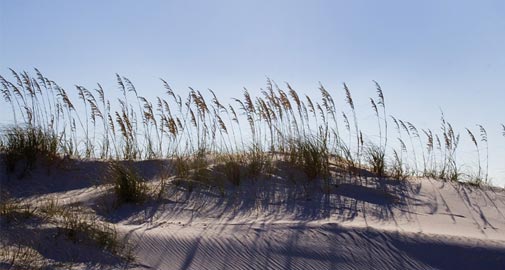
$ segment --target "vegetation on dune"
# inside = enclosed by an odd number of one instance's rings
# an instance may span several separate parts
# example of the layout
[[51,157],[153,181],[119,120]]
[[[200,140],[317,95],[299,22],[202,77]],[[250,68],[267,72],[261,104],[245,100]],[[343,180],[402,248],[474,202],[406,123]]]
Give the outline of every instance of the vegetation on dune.
[[114,189],[116,195],[119,203],[138,203],[143,202],[147,198],[148,194],[148,190],[147,186],[136,171],[130,166],[126,164],[122,164],[118,162],[114,162],[109,165],[109,172],[108,177],[112,182]]
[[37,126],[31,126],[25,127],[18,126],[5,129],[3,135],[0,146],[1,151],[4,153],[4,159],[7,171],[11,173],[15,171],[17,163],[24,162],[23,172],[26,172],[32,169],[35,165],[36,161],[41,159],[49,162],[58,158],[58,149],[59,141],[57,135]]
[[[97,219],[97,218],[87,214],[77,206],[67,206],[59,204],[55,199],[50,198],[43,202],[34,205],[11,198],[6,194],[2,194],[0,201],[0,219],[2,230],[8,230],[25,227],[34,230],[33,224],[37,223],[41,224],[42,231],[45,228],[55,228],[56,234],[52,236],[54,241],[62,236],[64,240],[85,245],[94,246],[112,255],[129,262],[133,261],[132,248],[126,241],[120,238],[114,225]],[[35,239],[26,238],[26,237],[12,236],[4,238],[0,243],[0,263],[4,262],[16,269],[44,269],[49,268],[51,262],[45,259],[38,251],[41,247],[41,243],[34,242]]]
[[[269,79],[259,95],[254,97],[244,88],[241,98],[234,98],[228,103],[222,102],[211,89],[207,96],[192,88],[183,96],[175,93],[166,81],[162,80],[165,93],[151,101],[141,95],[129,79],[116,75],[119,99],[106,97],[105,91],[99,83],[92,91],[80,85],[75,86],[76,102],[67,91],[35,69],[35,77],[28,73],[11,70],[12,80],[0,76],[0,90],[6,103],[11,108],[13,125],[4,127],[0,136],[0,150],[7,173],[20,173],[17,178],[22,178],[41,163],[49,165],[62,158],[97,159],[107,161],[107,179],[115,196],[117,205],[125,203],[138,204],[149,200],[153,194],[150,186],[134,167],[134,160],[167,159],[170,165],[171,183],[190,192],[198,185],[218,187],[223,195],[227,184],[237,188],[247,179],[257,179],[277,173],[294,182],[304,178],[304,189],[315,183],[328,193],[338,182],[334,174],[342,172],[360,180],[362,175],[402,180],[411,177],[431,177],[448,181],[464,181],[477,186],[489,182],[488,170],[489,158],[488,133],[484,126],[478,125],[464,130],[468,136],[461,136],[442,113],[439,130],[421,129],[410,122],[387,114],[382,87],[374,80],[376,97],[368,99],[377,124],[376,136],[367,137],[358,120],[358,112],[349,87],[344,83],[342,94],[345,104],[342,108],[338,107],[332,94],[321,84],[318,97],[300,95],[289,83],[282,87]],[[120,240],[115,228],[111,223],[82,214],[82,209],[59,205],[55,200],[36,206],[21,203],[2,194],[0,202],[0,221],[15,224],[31,219],[42,219],[45,225],[55,227],[66,240],[95,245],[109,253],[129,261],[133,259],[131,249],[126,242]],[[17,246],[3,246],[0,250],[0,262],[7,260],[10,265],[33,265],[42,257],[33,246],[18,243]],[[465,138],[475,147],[476,170],[472,172],[464,171],[458,161],[458,147]],[[161,199],[165,186],[165,174],[159,187],[157,197]],[[501,124],[501,131],[505,138],[505,125]],[[290,171],[280,172],[286,166]]]
[[[71,98],[67,91],[35,69],[35,77],[28,73],[11,70],[12,81],[0,75],[0,85],[4,100],[11,108],[14,126],[4,129],[1,144],[7,169],[11,171],[21,162],[25,162],[26,170],[31,170],[39,156],[51,160],[64,156],[76,158],[115,160],[132,160],[162,158],[173,159],[177,177],[206,182],[211,176],[209,167],[223,163],[225,177],[235,185],[239,185],[243,176],[258,176],[271,170],[272,160],[282,160],[300,169],[309,179],[330,177],[329,162],[351,173],[367,170],[379,177],[405,178],[411,176],[433,177],[453,181],[465,179],[478,183],[488,182],[488,150],[486,129],[479,125],[480,141],[468,127],[468,137],[476,148],[479,169],[470,177],[465,175],[457,161],[457,150],[461,137],[442,114],[440,130],[418,129],[414,124],[387,114],[384,95],[380,85],[375,81],[376,97],[370,99],[371,108],[377,119],[378,140],[367,139],[358,122],[357,112],[349,86],[343,84],[343,94],[347,108],[337,108],[333,95],[323,86],[319,87],[319,98],[299,94],[289,83],[282,88],[269,78],[260,96],[252,96],[247,89],[243,90],[242,98],[235,98],[229,103],[224,103],[209,89],[209,97],[190,87],[185,97],[175,93],[166,81],[162,80],[165,93],[151,101],[141,95],[129,79],[116,75],[119,90],[117,102],[108,98],[100,83],[92,90],[79,85],[75,86],[76,102]],[[116,167],[117,194],[128,202],[138,200],[119,194],[137,191],[140,187],[132,181],[131,172]],[[395,133],[388,130],[392,123]],[[482,143],[486,150],[480,149]]]

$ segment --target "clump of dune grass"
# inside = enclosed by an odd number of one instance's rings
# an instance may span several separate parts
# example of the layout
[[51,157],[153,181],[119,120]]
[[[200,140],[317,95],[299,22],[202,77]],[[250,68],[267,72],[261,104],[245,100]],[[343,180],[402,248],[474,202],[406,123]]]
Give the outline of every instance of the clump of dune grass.
[[[95,219],[84,219],[79,213],[69,212],[65,212],[61,217],[60,225],[65,236],[74,243],[90,241],[99,247],[111,252],[112,254],[123,255],[124,244],[120,241],[116,230],[113,225],[105,222],[101,222]],[[125,257],[129,257],[129,254],[124,254]]]
[[8,267],[7,269],[31,269],[29,270],[48,269],[50,264],[45,259],[38,251],[33,248],[19,243],[15,244],[7,245],[9,244],[0,243],[0,263]]
[[200,149],[200,150],[193,154],[192,155],[186,154],[176,156],[173,160],[176,180],[175,178],[173,182],[176,186],[180,186],[182,184],[186,184],[186,189],[190,192],[194,189],[196,184],[199,184],[207,186],[213,186],[216,184],[214,180],[215,180],[211,172],[211,165],[213,165],[209,160],[208,153],[204,149]]
[[242,163],[240,159],[231,155],[227,155],[225,158],[223,166],[223,170],[226,177],[228,181],[232,183],[233,185],[238,186],[240,185],[242,177],[241,173]]
[[56,134],[38,127],[12,127],[4,130],[1,139],[0,151],[4,154],[4,160],[5,166],[8,172],[14,172],[17,165],[22,165],[19,163],[23,163],[22,173],[28,172],[35,167],[37,160],[43,160],[49,162],[56,160],[59,156],[58,150],[59,140]]
[[395,179],[404,179],[408,178],[409,175],[407,165],[406,165],[401,157],[396,150],[393,150],[393,158],[390,166],[389,175]]
[[371,168],[371,170],[376,176],[381,177],[385,176],[386,168],[385,153],[381,146],[379,146],[375,144],[369,144],[365,149],[365,157],[368,162]]
[[481,154],[481,148],[479,144],[479,140],[477,140],[476,136],[467,127],[466,130],[471,140],[475,147],[477,155],[478,170],[475,176],[470,178],[469,182],[473,185],[480,186],[484,181],[485,183],[489,182],[488,175],[489,151],[487,133],[486,129],[481,125],[476,125],[479,127],[480,135],[480,142],[485,144],[486,164],[485,168],[482,167]]
[[67,206],[59,204],[57,200],[51,198],[40,204],[37,209],[36,215],[42,218],[49,223],[57,226],[62,234],[69,240],[75,243],[90,244],[95,245],[111,253],[124,259],[129,262],[133,260],[132,253],[132,249],[125,240],[120,238],[114,225],[100,220],[93,216],[86,213],[84,209],[78,206]]
[[462,172],[457,161],[457,151],[460,141],[460,136],[449,122],[445,118],[443,112],[441,115],[441,121],[440,134],[437,133],[429,129],[426,130],[422,130],[426,138],[426,156],[423,149],[423,157],[424,167],[422,175],[427,177],[431,177],[451,181],[457,181],[461,180]]
[[190,159],[191,163],[191,171],[190,178],[195,181],[203,183],[209,182],[210,178],[209,162],[208,160],[206,151],[203,149],[201,149]]
[[475,147],[477,155],[478,169],[478,171],[476,175],[471,181],[477,185],[481,183],[483,181],[482,176],[482,172],[481,161],[479,145],[477,140],[472,132],[467,128],[466,129],[466,130],[469,136]]
[[112,182],[114,189],[116,195],[119,203],[141,203],[147,198],[148,194],[148,189],[146,184],[137,172],[130,166],[128,166],[119,162],[112,162],[109,166],[109,172],[108,176]]
[[[379,177],[385,176],[386,164],[385,158],[386,154],[387,142],[387,118],[385,106],[385,101],[382,89],[378,82],[374,81],[376,87],[378,99],[377,100],[370,98],[371,106],[375,114],[377,120],[379,135],[379,143],[377,144],[371,142],[366,146],[364,146],[364,152],[365,158],[370,166],[373,173]],[[380,121],[382,116],[383,121],[384,122]],[[380,107],[383,110],[379,110]],[[384,128],[384,134],[382,133]]]
[[0,199],[0,215],[2,222],[11,223],[17,223],[23,220],[33,217],[36,210],[35,208],[30,206],[31,205],[24,204],[15,199],[11,198],[6,192],[2,192]]
[[180,155],[178,156],[177,156],[173,159],[175,174],[177,178],[181,178],[182,179],[187,178],[190,176],[190,172],[191,168],[190,158],[185,156]]
[[[85,245],[93,245],[123,259],[128,262],[133,262],[132,249],[126,241],[120,238],[113,224],[100,220],[94,216],[86,213],[85,209],[75,206],[66,206],[59,203],[54,198],[50,198],[45,201],[32,204],[19,201],[11,198],[7,195],[3,194],[0,203],[0,217],[2,222],[2,226],[30,226],[25,221],[32,220],[36,220],[45,226],[53,227],[57,228],[58,234],[54,236],[64,236],[66,240]],[[7,264],[13,267],[25,267],[34,266],[34,269],[39,269],[36,267],[45,261],[43,257],[34,249],[33,243],[22,241],[14,243],[1,242],[0,244],[7,245],[0,250],[0,260],[5,261],[7,258]],[[26,264],[31,261],[34,265]],[[32,261],[30,256],[34,256]]]
[[[14,241],[14,242],[7,241],[7,238],[0,238],[0,264],[6,265],[10,269],[43,269],[47,266],[43,257],[36,250],[29,246],[19,242]],[[2,234],[7,233],[7,228],[11,226],[22,226],[24,222],[37,216],[37,208],[19,201],[10,197],[6,192],[2,192],[0,198],[0,227],[2,231]]]
[[254,145],[249,148],[249,151],[245,155],[245,163],[246,171],[246,175],[254,178],[268,172],[272,167],[272,156],[265,152],[257,145]]
[[321,141],[317,138],[308,138],[304,140],[294,140],[291,142],[292,146],[292,149],[290,153],[289,159],[296,168],[300,168],[310,180],[320,177],[325,178],[329,176],[329,155],[327,147],[325,142]]
[[443,151],[443,156],[440,169],[439,178],[447,180],[456,181],[459,179],[460,173],[459,168],[456,161],[456,150],[458,146],[460,137],[454,130],[451,124],[445,120],[444,114],[442,112],[441,121],[442,123],[441,128],[443,140],[444,147],[441,147],[441,155]]
[[240,186],[241,176],[240,170],[241,172],[241,167],[240,163],[234,160],[226,160],[224,164],[224,168],[227,179],[236,186]]
[[[353,99],[352,98],[350,90],[346,84],[344,83],[344,87],[346,99],[346,101],[350,108],[352,113],[354,126],[354,135],[356,139],[355,158],[353,159],[357,161],[357,167],[360,168],[361,166],[361,160],[363,145],[363,139],[362,132],[360,132],[357,117],[357,115]],[[351,136],[350,125],[348,119],[347,122],[347,126],[349,134],[349,136]],[[351,142],[348,144],[351,145]]]
[[488,175],[489,167],[489,152],[488,137],[486,129],[481,125],[480,124],[478,125],[480,132],[480,134],[481,142],[485,144],[486,156],[486,164],[484,176],[484,181],[487,182],[489,181]]

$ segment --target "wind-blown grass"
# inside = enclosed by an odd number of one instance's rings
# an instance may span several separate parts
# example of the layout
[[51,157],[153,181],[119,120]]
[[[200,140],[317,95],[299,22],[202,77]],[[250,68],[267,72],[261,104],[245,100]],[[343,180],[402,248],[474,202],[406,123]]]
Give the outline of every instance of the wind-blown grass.
[[[336,105],[335,98],[322,84],[319,88],[320,97],[299,94],[289,83],[282,88],[269,78],[265,89],[256,97],[244,88],[241,98],[235,98],[230,102],[223,102],[211,89],[207,95],[190,87],[185,97],[176,93],[165,80],[161,80],[165,93],[151,101],[144,97],[128,78],[116,75],[119,99],[109,99],[100,83],[92,90],[83,86],[75,85],[75,93],[80,102],[73,102],[70,93],[36,69],[34,77],[28,73],[11,70],[12,81],[0,75],[0,87],[4,100],[11,110],[14,127],[4,130],[1,150],[7,156],[4,160],[10,170],[21,160],[25,160],[28,168],[32,167],[38,157],[54,158],[61,156],[76,158],[126,160],[165,158],[174,160],[175,170],[179,177],[204,182],[210,177],[209,166],[218,162],[212,159],[218,156],[241,157],[241,160],[229,160],[224,162],[226,177],[237,186],[243,175],[256,176],[267,174],[275,159],[286,159],[303,170],[309,179],[331,177],[327,167],[330,161],[352,174],[366,168],[379,177],[387,176],[401,178],[412,176],[426,176],[456,181],[461,179],[463,174],[457,161],[457,149],[460,142],[460,135],[442,114],[440,132],[418,128],[411,123],[387,114],[383,89],[374,81],[377,97],[369,100],[377,120],[378,140],[369,140],[366,132],[360,129],[355,103],[349,85],[343,84],[343,99],[350,110],[342,110]],[[481,168],[481,151],[477,152],[479,163],[477,177],[487,179],[488,158],[487,131],[479,125],[481,140],[486,146],[485,169]],[[396,130],[396,136],[388,133],[391,120]],[[472,134],[469,138],[475,145],[477,141]],[[243,165],[247,171],[239,170]]]

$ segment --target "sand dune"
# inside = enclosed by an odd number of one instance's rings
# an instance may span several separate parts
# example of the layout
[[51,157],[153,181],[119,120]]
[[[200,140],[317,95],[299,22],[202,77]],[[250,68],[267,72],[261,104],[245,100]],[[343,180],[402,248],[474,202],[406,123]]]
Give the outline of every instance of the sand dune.
[[[115,225],[119,233],[132,244],[135,261],[127,266],[109,258],[107,262],[102,256],[86,257],[87,262],[75,258],[73,267],[83,269],[124,267],[131,269],[505,269],[505,190],[488,187],[477,188],[466,185],[429,179],[414,179],[402,181],[372,178],[343,178],[323,189],[321,183],[293,180],[277,177],[244,181],[240,187],[229,186],[224,193],[216,188],[199,186],[189,193],[183,184],[178,186],[168,183],[162,198],[150,200],[142,205],[128,204],[110,208],[110,202],[113,198],[109,187],[103,183],[101,163],[76,164],[85,170],[55,170],[50,174],[39,172],[33,174],[31,178],[21,180],[3,177],[2,188],[21,201],[35,205],[49,198],[55,199],[62,205],[78,205],[100,220]],[[138,165],[152,187],[160,186],[160,179],[147,163]],[[52,255],[49,236],[40,236],[39,241],[47,241],[40,253],[54,260],[69,262],[69,257]],[[17,230],[2,227],[4,245]],[[39,189],[35,183],[58,183],[57,189]]]

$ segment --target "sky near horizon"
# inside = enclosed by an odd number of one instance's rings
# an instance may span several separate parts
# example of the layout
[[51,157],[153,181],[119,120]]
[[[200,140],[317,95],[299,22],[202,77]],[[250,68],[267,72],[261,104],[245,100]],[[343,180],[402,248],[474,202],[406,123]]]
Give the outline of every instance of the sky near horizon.
[[[505,186],[505,138],[501,135],[500,124],[505,122],[505,0],[466,1],[462,0],[396,1],[193,1],[56,1],[0,0],[0,75],[9,77],[9,69],[32,71],[34,67],[69,90],[76,84],[92,88],[99,82],[109,91],[117,91],[115,72],[128,77],[145,96],[161,95],[163,91],[159,78],[166,79],[177,92],[182,93],[190,86],[201,90],[212,89],[221,97],[239,96],[243,86],[257,94],[269,77],[281,84],[288,81],[299,92],[318,95],[318,84],[322,84],[343,102],[342,82],[346,82],[352,91],[361,118],[374,118],[367,99],[376,95],[372,80],[378,81],[384,90],[388,113],[424,128],[438,129],[441,109],[466,141],[465,126],[477,132],[476,124],[483,124],[488,130],[490,146],[490,172],[496,184]],[[6,122],[10,112],[0,107],[1,121]]]

